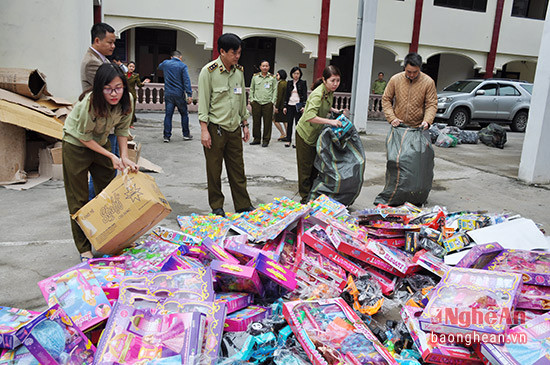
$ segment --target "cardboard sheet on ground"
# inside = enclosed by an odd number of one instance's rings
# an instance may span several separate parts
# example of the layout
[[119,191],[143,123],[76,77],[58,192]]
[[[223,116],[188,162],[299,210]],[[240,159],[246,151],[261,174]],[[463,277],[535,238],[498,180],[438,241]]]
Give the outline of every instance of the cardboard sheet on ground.
[[149,172],[164,173],[163,169],[159,166],[146,159],[142,156],[140,156],[139,159],[138,163],[139,167],[139,170],[143,172]]
[[471,231],[467,233],[477,244],[482,244],[494,242],[498,242],[503,247],[507,249],[521,249],[525,250],[542,249],[546,250],[550,249],[549,241],[545,237],[532,220],[524,218],[521,218]]

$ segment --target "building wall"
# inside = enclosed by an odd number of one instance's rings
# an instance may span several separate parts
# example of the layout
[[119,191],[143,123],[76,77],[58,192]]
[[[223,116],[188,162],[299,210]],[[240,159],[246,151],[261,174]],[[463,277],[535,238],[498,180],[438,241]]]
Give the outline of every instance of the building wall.
[[195,39],[190,35],[181,31],[177,31],[177,49],[182,53],[184,62],[188,67],[189,75],[191,80],[191,84],[194,85],[198,84],[198,76],[203,66],[211,60],[211,51],[205,50],[200,46],[195,44]]
[[91,45],[90,32],[93,21],[93,0],[51,0],[47,1],[33,0],[19,0],[17,1],[2,1],[0,15],[0,67],[11,67],[37,69],[46,74],[48,90],[54,95],[75,102],[81,93],[80,72],[80,62],[87,48]]
[[438,72],[438,79],[436,85],[438,91],[442,91],[445,87],[450,85],[456,81],[466,78],[472,78],[474,74],[473,64],[472,60],[468,59],[461,55],[444,53],[445,54],[441,54],[439,71]]
[[[544,20],[515,17],[511,16],[513,1],[505,1],[504,4],[502,24],[500,34],[498,48],[497,52],[502,54],[519,55],[537,57],[539,52],[541,38],[544,24]],[[499,64],[497,59],[495,67],[500,69],[503,63]]]
[[272,72],[275,73],[280,69],[284,69],[287,73],[288,77],[286,79],[291,80],[290,72],[291,68],[300,64],[305,64],[307,68],[302,68],[303,75],[303,79],[307,81],[309,85],[313,79],[314,65],[314,59],[310,59],[308,55],[301,53],[301,46],[298,44],[289,40],[281,38],[277,38],[277,42],[275,56],[275,63]]

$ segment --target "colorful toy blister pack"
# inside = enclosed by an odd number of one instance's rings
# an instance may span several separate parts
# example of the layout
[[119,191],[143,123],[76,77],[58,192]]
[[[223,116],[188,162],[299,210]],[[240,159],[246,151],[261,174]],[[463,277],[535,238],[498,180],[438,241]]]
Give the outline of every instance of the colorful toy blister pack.
[[340,298],[324,300],[287,302],[283,304],[283,314],[306,353],[314,365],[324,365],[340,363],[353,364],[362,364],[381,363],[398,364],[388,351],[370,331],[353,310]]
[[205,323],[205,315],[199,312],[191,313],[161,313],[148,309],[137,309],[117,302],[98,345],[95,364],[100,365],[105,365],[129,363],[140,363],[162,358],[168,358],[179,355],[183,364],[195,364],[201,352]]
[[96,349],[89,340],[74,323],[58,304],[56,304],[36,317],[29,323],[17,331],[16,335],[34,357],[42,364],[80,364],[84,365],[93,363]]
[[68,269],[37,283],[41,291],[49,306],[58,303],[71,318],[76,325],[82,330],[89,328],[107,318],[111,311],[111,306],[107,298],[95,276],[87,263],[82,263]]
[[29,311],[26,310],[0,306],[0,348],[7,349],[13,349],[20,344],[19,339],[15,336],[15,332],[20,328],[29,322],[38,315],[41,313],[37,312]]
[[206,216],[193,214],[190,216],[177,216],[177,220],[183,233],[200,239],[201,241],[207,237],[222,245],[226,235],[231,227],[231,220],[223,217],[211,214]]
[[[515,273],[499,272],[492,272],[484,270],[451,268],[435,288],[430,296],[430,300],[420,318],[420,324],[423,331],[431,331],[441,333],[453,333],[460,332],[464,334],[470,333],[491,334],[496,336],[486,336],[488,342],[499,343],[502,339],[500,335],[505,334],[510,325],[515,305],[521,286],[521,275]],[[471,321],[463,321],[459,319],[467,314]]]

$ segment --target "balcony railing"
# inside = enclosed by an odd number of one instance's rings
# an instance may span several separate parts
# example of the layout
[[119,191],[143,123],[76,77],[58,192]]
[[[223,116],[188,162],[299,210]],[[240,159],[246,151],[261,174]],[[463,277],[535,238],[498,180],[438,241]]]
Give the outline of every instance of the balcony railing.
[[[164,111],[164,83],[146,83],[143,88],[138,88],[137,90],[138,100],[135,108],[139,111]],[[384,117],[381,106],[381,95],[370,94],[369,98],[368,119],[383,119]],[[350,108],[351,98],[351,93],[337,92],[334,95],[334,108],[341,109]],[[198,107],[197,103],[198,97],[198,85],[192,85],[193,97],[193,103],[187,107],[190,112],[198,112]],[[248,96],[249,88],[245,88]]]

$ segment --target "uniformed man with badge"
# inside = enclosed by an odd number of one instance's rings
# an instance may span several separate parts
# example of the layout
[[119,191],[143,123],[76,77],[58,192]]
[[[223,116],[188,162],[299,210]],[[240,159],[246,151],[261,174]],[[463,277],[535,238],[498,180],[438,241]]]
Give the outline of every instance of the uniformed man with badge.
[[208,193],[209,204],[214,214],[224,216],[224,197],[221,184],[222,163],[224,160],[230,186],[235,212],[244,212],[253,210],[246,186],[247,182],[244,170],[243,149],[243,141],[247,142],[250,136],[247,119],[249,115],[246,105],[246,94],[244,78],[244,68],[237,64],[241,54],[242,41],[236,34],[226,33],[218,37],[217,46],[220,56],[215,60],[205,65],[199,75],[199,92],[198,113],[201,129],[201,139],[206,161]]
[[[277,95],[277,79],[269,72],[270,66],[268,60],[263,60],[260,64],[260,72],[253,75],[250,86],[250,101],[252,110],[253,124],[253,141],[249,144],[254,145],[262,143],[262,147],[267,147],[271,137],[273,113],[273,105],[275,104]],[[263,117],[263,136],[261,132],[262,119]]]

